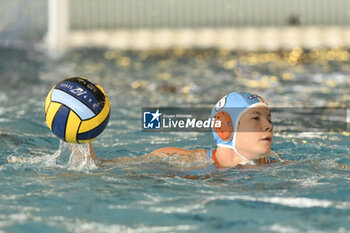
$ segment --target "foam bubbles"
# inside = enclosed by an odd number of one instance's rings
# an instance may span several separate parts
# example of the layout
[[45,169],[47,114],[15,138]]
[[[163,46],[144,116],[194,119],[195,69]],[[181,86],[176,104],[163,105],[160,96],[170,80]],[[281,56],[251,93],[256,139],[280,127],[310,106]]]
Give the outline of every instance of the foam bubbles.
[[90,155],[90,151],[89,144],[69,144],[63,141],[60,141],[60,145],[57,151],[53,154],[49,154],[38,157],[21,157],[10,155],[7,159],[9,163],[39,164],[38,163],[46,167],[50,167],[54,166],[56,167],[67,168],[71,170],[77,170],[77,171],[93,169],[97,168],[93,160]]

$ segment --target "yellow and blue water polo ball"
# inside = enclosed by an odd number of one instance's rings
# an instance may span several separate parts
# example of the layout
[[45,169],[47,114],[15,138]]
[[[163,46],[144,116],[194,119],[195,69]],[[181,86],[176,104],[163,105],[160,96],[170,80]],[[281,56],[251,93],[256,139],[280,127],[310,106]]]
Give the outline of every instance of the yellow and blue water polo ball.
[[51,89],[46,99],[45,106],[45,112],[46,122],[51,131],[59,138],[70,143],[86,143],[97,137],[106,127],[108,123],[110,115],[110,102],[103,88],[97,84],[95,84],[83,77],[71,77],[60,82]]

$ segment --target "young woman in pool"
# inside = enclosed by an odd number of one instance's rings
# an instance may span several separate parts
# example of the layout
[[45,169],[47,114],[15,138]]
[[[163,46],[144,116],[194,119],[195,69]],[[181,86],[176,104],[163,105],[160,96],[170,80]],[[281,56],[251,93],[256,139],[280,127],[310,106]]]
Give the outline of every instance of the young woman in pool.
[[[217,150],[208,150],[202,149],[194,150],[190,150],[174,147],[166,147],[158,149],[149,154],[135,158],[118,158],[106,161],[111,162],[126,163],[140,161],[154,157],[164,157],[174,155],[181,155],[184,160],[192,161],[201,157],[205,157],[209,156],[214,161],[214,165],[220,168],[227,167],[234,167],[238,165],[251,165],[268,164],[272,162],[276,162],[276,160],[270,160],[269,155],[281,161],[277,154],[271,152],[271,147],[273,136],[273,126],[271,122],[271,115],[268,106],[260,96],[247,93],[240,93],[232,92],[221,99],[213,108],[211,114],[212,119],[221,120],[221,126],[217,128],[212,128],[215,142],[217,146]],[[92,158],[96,160],[97,158],[90,142],[90,153]]]

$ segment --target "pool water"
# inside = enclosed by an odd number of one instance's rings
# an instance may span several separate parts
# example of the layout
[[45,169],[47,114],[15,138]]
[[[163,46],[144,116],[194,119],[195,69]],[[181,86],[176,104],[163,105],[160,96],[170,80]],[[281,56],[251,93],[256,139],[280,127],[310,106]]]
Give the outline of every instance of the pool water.
[[[0,53],[0,104],[0,232],[229,232],[350,232],[350,133],[345,128],[343,132],[296,132],[287,130],[289,122],[279,121],[272,148],[290,162],[254,168],[217,169],[203,162],[202,167],[195,164],[189,166],[169,160],[152,162],[148,161],[125,165],[117,164],[105,164],[101,167],[91,163],[76,166],[69,161],[71,155],[67,145],[61,143],[49,130],[44,121],[44,100],[51,87],[64,78],[77,75],[84,76],[102,85],[110,98],[112,111],[108,127],[93,143],[98,157],[105,159],[120,157],[138,157],[164,146],[173,146],[191,149],[214,149],[211,133],[171,133],[141,132],[141,107],[210,107],[226,94],[232,91],[260,93],[272,107],[349,107],[350,93],[350,78],[349,51],[340,49],[303,51],[299,47],[291,51],[246,53],[221,50],[194,50],[118,51],[99,49],[74,50],[61,60],[50,60],[38,52],[15,49],[1,48]],[[23,159],[16,162],[7,162],[12,157]],[[58,150],[59,156],[53,157]]]

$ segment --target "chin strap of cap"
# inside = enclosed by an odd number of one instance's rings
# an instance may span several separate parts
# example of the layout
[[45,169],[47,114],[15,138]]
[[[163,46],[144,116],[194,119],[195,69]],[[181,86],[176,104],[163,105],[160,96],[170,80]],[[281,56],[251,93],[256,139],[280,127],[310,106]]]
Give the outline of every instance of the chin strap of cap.
[[238,151],[236,147],[234,147],[236,146],[232,147],[236,154],[238,154],[238,156],[240,156],[243,160],[244,161],[249,161],[249,159],[248,159],[240,153]]
[[239,152],[238,153],[238,149],[236,147],[236,135],[234,135],[233,143],[232,148],[238,156],[239,156],[244,160],[242,161],[238,164],[245,165],[255,165],[257,164],[253,161],[255,160],[252,160],[248,159]]
[[234,146],[222,144],[219,144],[217,145],[223,147],[233,149],[236,154],[244,160],[241,162],[248,161],[252,161],[248,159],[240,153],[238,151],[236,147]]

